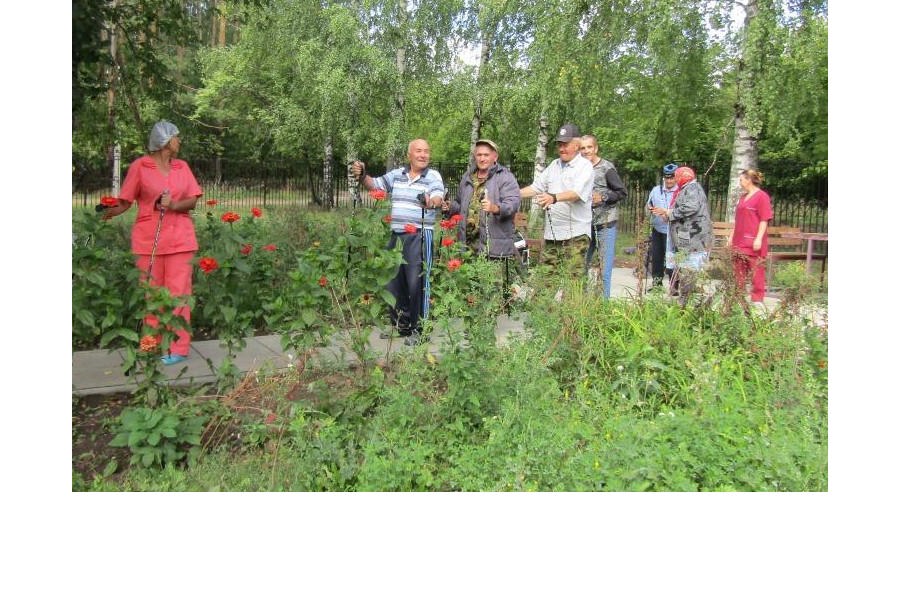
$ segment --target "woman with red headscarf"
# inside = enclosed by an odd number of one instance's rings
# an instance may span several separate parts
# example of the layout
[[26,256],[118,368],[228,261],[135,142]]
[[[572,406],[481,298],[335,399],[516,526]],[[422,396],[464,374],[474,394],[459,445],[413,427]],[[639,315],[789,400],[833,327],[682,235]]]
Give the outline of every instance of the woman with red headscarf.
[[712,222],[710,216],[706,194],[698,181],[693,170],[688,167],[679,167],[674,174],[678,189],[669,208],[654,208],[650,211],[655,215],[666,218],[669,222],[669,237],[671,248],[676,253],[677,279],[683,304],[693,285],[695,274],[701,270],[708,260],[708,252],[711,242]]
[[743,292],[747,275],[752,272],[751,302],[762,303],[766,289],[766,280],[765,265],[768,247],[768,223],[773,217],[770,196],[759,187],[763,180],[763,174],[750,168],[740,172],[739,185],[744,191],[736,206],[734,227],[730,244],[733,250],[732,259],[737,288]]

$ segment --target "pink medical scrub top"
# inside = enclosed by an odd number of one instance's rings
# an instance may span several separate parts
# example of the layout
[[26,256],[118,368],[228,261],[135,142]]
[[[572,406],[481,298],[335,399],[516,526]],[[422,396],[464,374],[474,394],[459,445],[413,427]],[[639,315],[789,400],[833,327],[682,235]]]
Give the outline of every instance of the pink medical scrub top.
[[[132,252],[136,254],[151,254],[160,213],[154,209],[155,202],[165,189],[169,190],[173,201],[200,196],[203,192],[186,162],[179,159],[172,159],[169,175],[165,176],[161,174],[152,158],[145,156],[137,159],[130,165],[119,196],[122,200],[137,201],[138,212],[132,231]],[[169,254],[181,252],[196,251],[198,247],[193,221],[190,213],[167,211],[163,217],[156,254]]]
[[773,214],[770,196],[764,191],[759,189],[749,197],[742,196],[736,206],[735,221],[735,228],[733,236],[733,246],[736,251],[752,256],[766,257],[768,249],[768,231],[764,234],[759,252],[754,252],[752,247],[761,221],[771,221]]

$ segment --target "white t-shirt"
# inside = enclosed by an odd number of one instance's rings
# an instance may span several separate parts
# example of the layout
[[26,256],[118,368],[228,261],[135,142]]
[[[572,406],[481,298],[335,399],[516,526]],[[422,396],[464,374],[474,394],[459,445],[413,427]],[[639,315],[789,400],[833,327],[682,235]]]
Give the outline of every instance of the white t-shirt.
[[580,199],[573,202],[561,202],[551,205],[545,219],[544,239],[557,241],[566,240],[582,235],[590,236],[592,214],[591,207],[593,180],[593,168],[591,162],[579,154],[566,164],[557,158],[541,173],[531,186],[536,192],[556,194],[566,191],[575,191]]

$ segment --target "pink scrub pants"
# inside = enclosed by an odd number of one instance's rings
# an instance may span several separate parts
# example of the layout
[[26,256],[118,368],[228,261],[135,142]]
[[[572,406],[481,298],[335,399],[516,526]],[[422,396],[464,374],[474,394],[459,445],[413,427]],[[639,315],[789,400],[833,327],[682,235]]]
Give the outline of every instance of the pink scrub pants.
[[[193,268],[192,261],[195,251],[169,254],[157,255],[154,258],[151,280],[151,285],[166,287],[173,296],[189,297],[192,292],[192,278]],[[188,355],[190,348],[190,334],[184,329],[176,331],[177,340],[165,351],[171,354]],[[150,255],[137,255],[136,264],[141,273],[141,281],[145,280],[147,271],[150,261]],[[183,318],[190,324],[190,307],[185,304],[174,309],[174,314]],[[157,317],[153,315],[146,315],[144,322],[150,327],[157,327],[159,322]]]
[[766,290],[766,276],[765,272],[766,262],[766,258],[738,253],[733,254],[733,265],[737,289],[743,291],[745,288],[745,283],[748,273],[752,271],[752,275],[751,302],[759,302],[763,301]]

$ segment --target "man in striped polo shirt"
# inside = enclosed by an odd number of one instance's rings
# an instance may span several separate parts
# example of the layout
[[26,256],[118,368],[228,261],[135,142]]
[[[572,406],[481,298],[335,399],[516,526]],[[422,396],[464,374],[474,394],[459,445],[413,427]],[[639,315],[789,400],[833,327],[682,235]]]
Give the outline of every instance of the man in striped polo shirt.
[[406,344],[411,345],[418,343],[421,332],[420,318],[427,318],[430,299],[430,285],[429,276],[432,263],[434,225],[445,194],[445,188],[440,173],[428,167],[430,160],[430,147],[425,139],[417,139],[410,142],[408,148],[409,164],[391,171],[379,177],[372,177],[365,172],[365,164],[360,161],[353,162],[352,171],[368,190],[381,189],[391,195],[391,237],[388,248],[392,248],[400,241],[405,264],[401,264],[395,277],[386,287],[396,300],[396,305],[391,310],[392,325],[397,327],[400,336],[407,337]]

